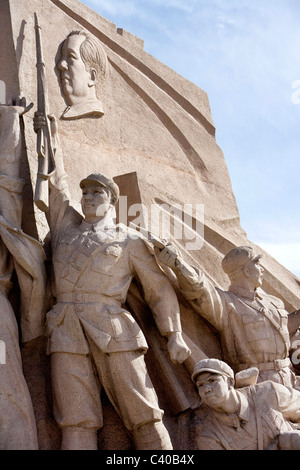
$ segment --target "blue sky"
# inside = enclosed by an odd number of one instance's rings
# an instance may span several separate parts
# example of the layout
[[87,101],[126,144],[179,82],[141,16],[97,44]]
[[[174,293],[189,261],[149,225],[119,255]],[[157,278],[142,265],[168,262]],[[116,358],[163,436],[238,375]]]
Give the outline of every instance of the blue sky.
[[146,51],[171,68],[207,92],[216,129],[216,139],[224,154],[241,217],[241,224],[249,239],[264,248],[275,258],[294,273],[300,277],[300,218],[299,214],[300,188],[300,32],[299,24],[300,0],[84,0],[82,2],[110,21],[144,40]]

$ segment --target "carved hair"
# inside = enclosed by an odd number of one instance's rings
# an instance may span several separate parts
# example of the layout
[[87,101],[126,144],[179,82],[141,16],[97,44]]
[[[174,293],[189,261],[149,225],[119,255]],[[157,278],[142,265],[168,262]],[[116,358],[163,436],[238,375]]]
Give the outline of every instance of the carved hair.
[[80,54],[83,61],[87,69],[90,67],[95,68],[98,73],[98,78],[97,83],[102,82],[105,78],[107,74],[108,70],[108,63],[106,54],[99,40],[87,31],[83,30],[73,30],[67,37],[75,35],[80,35],[85,37],[85,39],[80,46]]

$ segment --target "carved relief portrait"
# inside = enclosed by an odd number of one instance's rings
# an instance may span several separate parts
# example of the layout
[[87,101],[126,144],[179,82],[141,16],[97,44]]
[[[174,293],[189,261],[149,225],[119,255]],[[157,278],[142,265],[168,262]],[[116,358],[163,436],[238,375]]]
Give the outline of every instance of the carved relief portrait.
[[100,99],[101,90],[107,73],[107,58],[103,48],[99,41],[92,35],[86,31],[82,30],[77,30],[70,33],[62,44],[61,51],[61,56],[57,66],[60,76],[60,81],[62,90],[67,106],[61,117],[64,119],[75,119],[90,115],[96,115],[100,117],[104,114],[101,100]]

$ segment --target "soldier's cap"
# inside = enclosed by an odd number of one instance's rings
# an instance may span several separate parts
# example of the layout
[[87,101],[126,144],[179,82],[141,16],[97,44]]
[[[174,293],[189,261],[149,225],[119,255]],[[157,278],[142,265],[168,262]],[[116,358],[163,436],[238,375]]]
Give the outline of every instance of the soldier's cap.
[[209,358],[198,361],[195,365],[192,375],[192,379],[195,383],[200,373],[209,372],[220,375],[226,376],[234,380],[234,373],[230,366],[226,363],[218,359],[212,358]]
[[93,173],[95,174],[91,174],[82,180],[80,182],[80,187],[82,190],[84,186],[91,184],[98,184],[103,187],[108,188],[112,194],[114,199],[113,203],[116,204],[119,198],[119,188],[117,184],[111,179],[102,174],[98,173]]
[[247,264],[251,261],[257,261],[264,255],[260,254],[256,254],[253,248],[246,246],[241,246],[235,248],[226,254],[222,261],[222,267],[224,272],[229,276],[230,276],[239,271]]

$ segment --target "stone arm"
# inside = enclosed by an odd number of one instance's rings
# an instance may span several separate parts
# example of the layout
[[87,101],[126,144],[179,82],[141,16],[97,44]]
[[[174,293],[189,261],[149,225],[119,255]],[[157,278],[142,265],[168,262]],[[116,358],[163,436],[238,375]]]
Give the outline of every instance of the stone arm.
[[[67,182],[67,175],[65,171],[64,164],[63,154],[59,139],[57,119],[53,115],[49,115],[52,140],[53,154],[54,160],[52,163],[52,171],[48,174],[49,182],[49,210],[46,214],[51,233],[52,243],[55,243],[61,229],[74,220],[79,220],[81,217],[77,211],[70,205],[70,194]],[[40,113],[35,113],[34,122],[34,130],[36,132],[45,125],[45,116]]]
[[[274,383],[272,385],[275,391],[278,407],[285,419],[293,423],[298,424],[297,428],[299,427],[300,419],[300,392],[292,388],[284,386],[280,384]],[[284,431],[279,434],[277,438],[279,446],[281,450],[300,450],[300,431],[296,430],[292,431]]]
[[0,141],[0,182],[1,186],[0,209],[1,215],[10,223],[16,227],[20,227],[21,223],[22,209],[22,197],[23,183],[19,178],[19,172],[21,153],[21,145],[20,116],[26,111],[24,98],[18,106],[12,106],[0,105],[1,132]]
[[[25,109],[21,107],[6,106],[2,105],[0,108],[0,125],[1,129],[0,142],[0,215],[5,221],[9,221],[14,227],[20,227],[21,222],[22,204],[21,192],[24,184],[19,180],[19,163],[21,155],[20,142],[20,116]],[[7,295],[12,286],[11,281],[11,276],[13,269],[13,261],[7,248],[1,238],[0,245],[0,290]]]
[[285,419],[294,423],[300,423],[300,391],[274,382],[273,384],[272,384],[275,390],[277,396],[278,406],[279,409],[282,413]]
[[26,107],[25,98],[12,106],[0,105],[1,130],[0,143],[0,232],[1,240],[0,283],[1,289],[5,289],[6,295],[11,288],[10,279],[14,267],[18,277],[21,294],[20,309],[22,340],[26,342],[43,334],[44,328],[44,306],[45,280],[46,276],[44,263],[45,257],[43,250],[39,242],[26,234],[21,230],[23,181],[19,179],[19,172],[21,153],[21,139],[20,116],[31,109],[32,105]]
[[176,294],[169,280],[157,264],[154,257],[141,239],[136,239],[130,254],[131,269],[135,277],[137,277],[142,285],[145,299],[151,310],[160,333],[168,339],[167,347],[172,361],[182,363],[190,356],[191,352],[183,339],[182,334],[179,305]]
[[225,293],[214,286],[204,273],[198,269],[190,266],[182,259],[179,252],[174,246],[170,244],[160,251],[156,250],[156,254],[159,261],[173,270],[177,278],[180,290],[186,299],[189,301],[195,312],[204,318],[215,327],[218,331],[222,330],[226,327],[228,319],[228,314],[225,299]]

